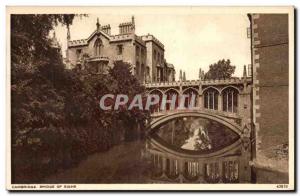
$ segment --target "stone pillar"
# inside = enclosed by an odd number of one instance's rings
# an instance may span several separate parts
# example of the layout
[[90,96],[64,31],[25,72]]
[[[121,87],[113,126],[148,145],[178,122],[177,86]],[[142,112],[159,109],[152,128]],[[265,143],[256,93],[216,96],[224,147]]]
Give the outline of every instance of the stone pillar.
[[197,106],[199,109],[203,109],[203,95],[201,94],[202,95],[199,94],[197,98]]
[[222,94],[219,94],[218,97],[218,111],[221,112],[222,110],[223,105]]
[[197,106],[199,109],[203,109],[203,98],[202,89],[202,85],[201,80],[200,80],[198,92],[198,95]]

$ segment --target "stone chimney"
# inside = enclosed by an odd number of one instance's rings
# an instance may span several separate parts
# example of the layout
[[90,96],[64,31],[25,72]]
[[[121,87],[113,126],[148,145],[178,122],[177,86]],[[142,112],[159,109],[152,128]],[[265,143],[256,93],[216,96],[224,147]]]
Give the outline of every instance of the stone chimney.
[[106,34],[111,35],[111,29],[110,24],[102,26],[101,25],[101,30],[106,33]]

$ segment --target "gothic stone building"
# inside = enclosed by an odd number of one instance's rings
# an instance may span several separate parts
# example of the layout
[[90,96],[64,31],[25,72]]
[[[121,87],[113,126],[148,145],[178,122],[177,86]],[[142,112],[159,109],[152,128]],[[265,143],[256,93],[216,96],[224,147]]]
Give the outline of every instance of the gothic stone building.
[[72,68],[76,67],[83,70],[88,70],[92,73],[103,73],[107,72],[108,68],[113,66],[115,61],[121,61],[126,62],[132,65],[132,73],[142,82],[164,82],[168,81],[170,82],[175,80],[175,70],[173,65],[166,62],[164,54],[165,51],[164,46],[159,40],[152,35],[148,34],[148,35],[139,36],[135,34],[135,23],[133,16],[131,22],[121,23],[119,26],[119,35],[112,35],[110,24],[101,26],[97,19],[96,29],[87,39],[75,40],[70,40],[70,33],[68,29],[68,42],[66,58],[66,63],[68,67]]

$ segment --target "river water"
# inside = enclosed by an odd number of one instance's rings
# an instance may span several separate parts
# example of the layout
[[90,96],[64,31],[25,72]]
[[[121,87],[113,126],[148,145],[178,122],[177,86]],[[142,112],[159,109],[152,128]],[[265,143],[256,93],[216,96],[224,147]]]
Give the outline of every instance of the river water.
[[108,152],[98,153],[91,155],[86,159],[80,162],[76,167],[69,169],[60,171],[53,175],[52,175],[45,179],[44,183],[112,183],[151,183],[150,176],[149,165],[143,157],[144,152],[145,148],[145,141],[136,141],[134,142],[126,142],[117,146],[112,147]]

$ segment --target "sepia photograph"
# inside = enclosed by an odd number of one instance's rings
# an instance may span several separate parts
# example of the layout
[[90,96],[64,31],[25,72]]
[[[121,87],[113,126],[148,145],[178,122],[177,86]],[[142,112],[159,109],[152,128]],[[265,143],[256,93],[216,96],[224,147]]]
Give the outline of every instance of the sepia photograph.
[[6,11],[6,50],[7,54],[6,77],[7,116],[6,139],[7,163],[6,186],[8,190],[144,190],[192,190],[196,191],[223,190],[259,190],[290,191],[295,189],[295,173],[294,80],[294,7],[192,7],[146,7],[37,7],[7,6]]

